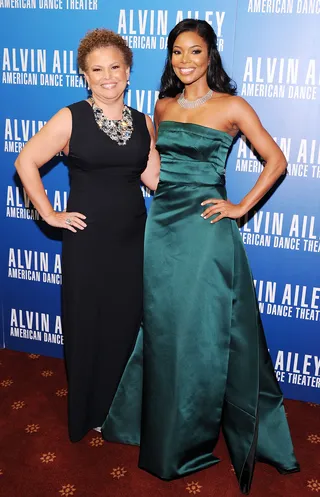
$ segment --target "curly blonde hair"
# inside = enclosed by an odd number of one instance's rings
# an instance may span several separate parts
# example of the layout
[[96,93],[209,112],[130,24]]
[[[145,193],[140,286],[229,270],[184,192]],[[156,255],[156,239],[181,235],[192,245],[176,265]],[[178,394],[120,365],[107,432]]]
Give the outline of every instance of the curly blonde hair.
[[98,28],[87,32],[84,38],[81,39],[78,49],[78,54],[77,59],[78,65],[82,71],[86,71],[86,59],[89,53],[96,49],[106,47],[113,47],[119,49],[122,53],[126,64],[131,68],[133,60],[133,55],[132,51],[128,46],[125,40],[119,35],[110,30],[102,28]]

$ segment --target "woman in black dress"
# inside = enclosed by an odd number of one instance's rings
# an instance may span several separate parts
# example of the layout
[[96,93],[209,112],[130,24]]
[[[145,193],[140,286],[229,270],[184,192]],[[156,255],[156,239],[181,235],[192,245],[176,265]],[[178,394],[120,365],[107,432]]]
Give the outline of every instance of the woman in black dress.
[[[78,62],[92,91],[92,97],[62,109],[26,144],[15,164],[28,195],[44,220],[52,226],[65,228],[63,240],[63,317],[66,361],[69,392],[69,433],[71,441],[78,441],[91,429],[100,428],[107,414],[136,338],[142,315],[143,242],[146,212],[139,180],[152,190],[156,189],[159,173],[159,158],[155,149],[153,125],[149,117],[125,105],[123,100],[132,62],[132,52],[120,36],[108,30],[96,29],[85,36],[78,49]],[[38,169],[61,150],[68,156],[71,186],[67,212],[55,212],[45,193]]]

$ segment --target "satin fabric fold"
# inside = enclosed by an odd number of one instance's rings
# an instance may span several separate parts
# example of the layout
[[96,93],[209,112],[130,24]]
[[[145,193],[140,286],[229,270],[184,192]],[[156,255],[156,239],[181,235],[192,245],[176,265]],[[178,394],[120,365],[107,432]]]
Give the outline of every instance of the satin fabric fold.
[[134,352],[127,366],[103,429],[104,439],[128,443],[140,443],[139,466],[162,479],[169,480],[182,477],[215,464],[220,461],[212,454],[222,428],[242,493],[249,493],[256,460],[267,462],[283,473],[299,471],[299,466],[295,457],[283,405],[282,395],[274,374],[261,325],[250,268],[236,222],[226,218],[213,225],[201,217],[203,200],[210,198],[226,198],[225,181],[225,162],[233,140],[227,133],[197,125],[171,122],[161,122],[157,146],[161,154],[161,169],[160,182],[148,216],[145,239],[144,285],[144,320]]

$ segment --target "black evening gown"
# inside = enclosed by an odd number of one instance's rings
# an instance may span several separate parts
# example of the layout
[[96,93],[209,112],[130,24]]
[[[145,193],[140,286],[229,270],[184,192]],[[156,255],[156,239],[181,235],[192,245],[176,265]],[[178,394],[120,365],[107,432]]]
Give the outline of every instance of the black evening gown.
[[107,415],[121,377],[135,342],[142,317],[143,247],[146,213],[144,200],[140,187],[140,175],[146,167],[150,145],[150,137],[143,114],[131,108],[134,130],[130,139],[124,146],[120,146],[106,135],[96,124],[91,106],[86,100],[68,106],[72,114],[72,131],[68,161],[71,187],[67,210],[83,213],[86,217],[87,227],[74,233],[64,229],[62,262],[63,280],[62,300],[65,354],[68,383],[68,404],[69,434],[71,441],[78,441],[92,428],[101,426]]

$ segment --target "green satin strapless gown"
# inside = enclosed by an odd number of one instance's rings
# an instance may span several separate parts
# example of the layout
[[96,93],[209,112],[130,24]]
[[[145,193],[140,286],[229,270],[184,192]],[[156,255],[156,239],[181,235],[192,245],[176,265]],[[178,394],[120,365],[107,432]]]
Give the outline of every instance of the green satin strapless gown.
[[260,320],[251,273],[239,230],[234,220],[224,219],[213,225],[201,217],[203,200],[210,198],[227,198],[225,187],[225,164],[233,139],[227,133],[195,124],[164,121],[160,124],[157,147],[161,155],[160,182],[148,216],[145,239],[144,320],[135,348],[127,365],[102,431],[106,440],[140,445],[140,467],[165,480],[176,479],[208,467],[220,461],[212,454],[222,428],[241,491],[249,493],[255,462],[259,460],[273,465],[282,473],[297,472],[299,468],[294,452],[283,404],[283,397],[275,376]]

